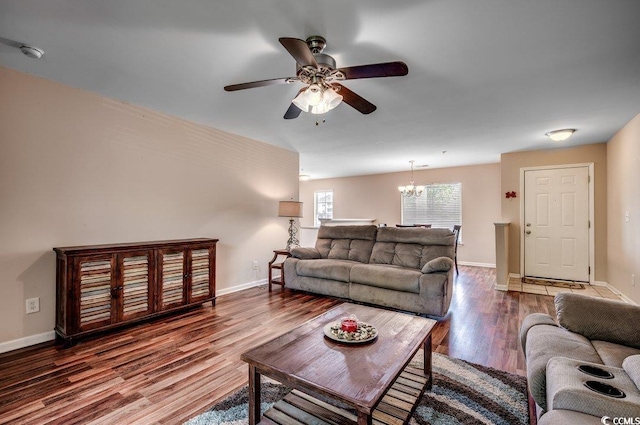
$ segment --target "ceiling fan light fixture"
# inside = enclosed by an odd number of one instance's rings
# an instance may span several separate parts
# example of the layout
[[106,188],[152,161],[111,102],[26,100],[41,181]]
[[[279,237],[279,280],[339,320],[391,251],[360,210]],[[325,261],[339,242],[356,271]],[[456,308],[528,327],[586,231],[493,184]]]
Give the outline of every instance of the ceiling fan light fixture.
[[563,129],[559,130],[552,131],[545,133],[545,135],[552,140],[557,142],[566,140],[573,135],[573,133],[577,130],[573,129]]
[[302,91],[293,99],[292,103],[304,112],[315,114],[324,114],[338,106],[342,102],[343,96],[339,95],[334,89],[330,88],[323,89],[319,84],[311,84],[307,89]]

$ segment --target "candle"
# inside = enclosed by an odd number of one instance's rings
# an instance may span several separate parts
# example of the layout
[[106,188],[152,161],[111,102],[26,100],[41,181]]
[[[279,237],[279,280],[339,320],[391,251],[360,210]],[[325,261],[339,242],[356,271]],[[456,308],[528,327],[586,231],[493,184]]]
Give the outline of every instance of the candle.
[[358,323],[357,318],[353,315],[351,315],[351,316],[343,318],[341,321],[341,329],[346,332],[356,332],[358,328]]

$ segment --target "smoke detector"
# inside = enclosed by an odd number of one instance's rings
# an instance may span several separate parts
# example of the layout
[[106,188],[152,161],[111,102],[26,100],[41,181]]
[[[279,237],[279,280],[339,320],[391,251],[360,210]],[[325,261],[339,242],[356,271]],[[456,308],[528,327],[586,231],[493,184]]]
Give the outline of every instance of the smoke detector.
[[37,59],[41,58],[44,54],[44,51],[36,47],[31,46],[27,45],[22,45],[19,47],[23,54],[31,58]]

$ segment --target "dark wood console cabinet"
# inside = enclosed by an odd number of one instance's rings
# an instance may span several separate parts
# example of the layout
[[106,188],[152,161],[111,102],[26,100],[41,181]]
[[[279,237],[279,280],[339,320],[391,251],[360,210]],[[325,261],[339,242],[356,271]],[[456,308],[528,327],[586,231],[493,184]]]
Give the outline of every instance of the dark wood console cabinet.
[[53,248],[57,255],[56,286],[56,335],[68,343],[87,335],[176,311],[209,301],[215,306],[215,272],[217,239],[197,239]]

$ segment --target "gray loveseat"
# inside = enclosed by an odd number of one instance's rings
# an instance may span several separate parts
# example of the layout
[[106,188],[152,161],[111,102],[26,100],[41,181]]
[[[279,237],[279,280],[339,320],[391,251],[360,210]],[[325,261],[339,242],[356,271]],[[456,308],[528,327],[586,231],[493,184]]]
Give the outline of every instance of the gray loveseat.
[[[540,425],[561,424],[600,424],[603,416],[611,418],[626,417],[640,418],[640,333],[640,306],[572,293],[559,293],[554,299],[558,323],[549,315],[537,313],[526,316],[520,330],[521,343],[526,357],[529,390],[537,405]],[[612,387],[624,391],[624,397],[618,398],[596,392],[587,386],[613,393]],[[614,376],[604,378],[606,371]]]
[[433,316],[443,316],[447,313],[452,296],[453,282],[454,234],[447,229],[405,228],[377,227],[373,225],[357,226],[320,226],[315,248],[295,248],[291,250],[292,257],[284,261],[284,275],[286,287],[304,291]]

